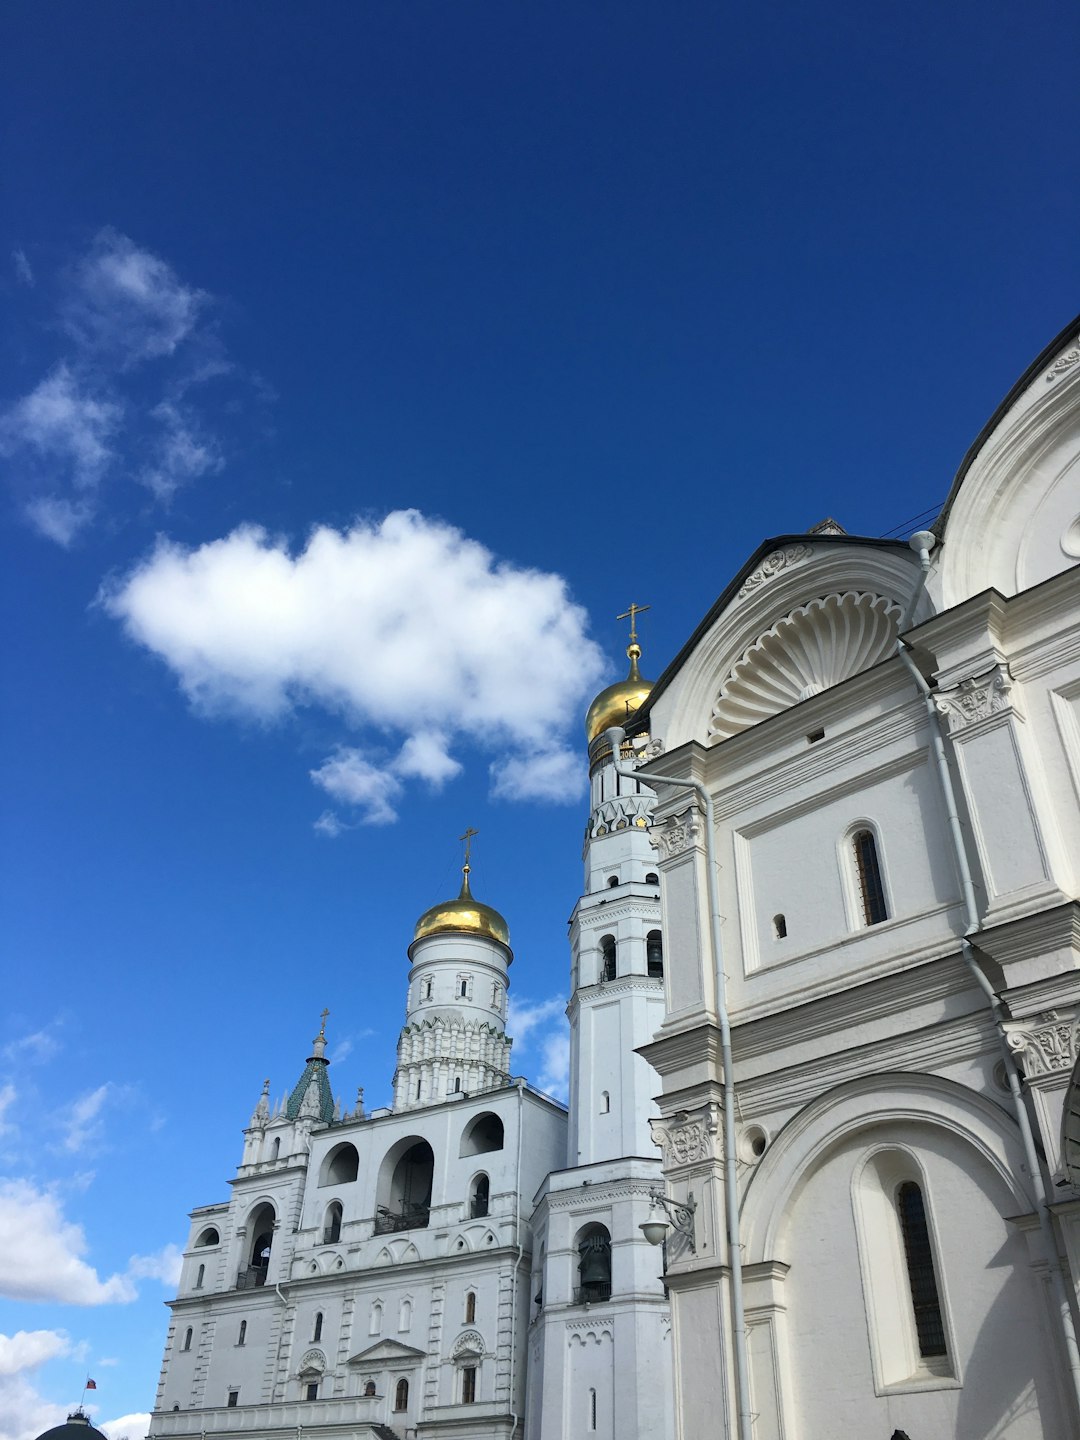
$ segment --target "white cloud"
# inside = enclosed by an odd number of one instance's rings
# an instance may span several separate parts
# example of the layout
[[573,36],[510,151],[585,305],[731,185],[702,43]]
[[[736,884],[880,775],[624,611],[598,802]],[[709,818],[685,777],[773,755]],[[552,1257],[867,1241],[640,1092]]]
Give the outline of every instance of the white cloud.
[[131,1257],[127,1274],[133,1278],[142,1278],[157,1279],[168,1288],[175,1288],[179,1283],[182,1265],[182,1252],[176,1244],[170,1243],[164,1246],[161,1251],[151,1255]]
[[48,1361],[71,1353],[70,1341],[64,1332],[50,1330],[18,1331],[13,1335],[0,1334],[0,1440],[32,1440],[43,1431],[66,1419],[67,1408],[47,1401],[37,1392],[28,1374]]
[[[370,751],[342,747],[311,774],[316,784],[340,802],[356,806],[367,824],[392,820],[404,776],[442,784],[461,768],[447,747],[463,737],[495,754],[498,792],[514,798],[575,799],[580,783],[558,737],[578,719],[584,699],[602,681],[603,657],[586,634],[586,615],[570,598],[561,577],[503,563],[454,527],[412,511],[399,511],[377,523],[358,521],[345,533],[319,526],[297,554],[259,527],[243,526],[224,538],[191,549],[163,540],[148,558],[102,595],[102,602],[132,638],[166,661],[197,712],[272,720],[302,705],[320,704],[354,725],[402,736],[400,753],[384,763]],[[522,757],[535,752],[536,768]],[[318,824],[328,834],[333,821]]]
[[35,284],[35,279],[33,271],[25,252],[19,248],[12,250],[12,261],[18,283],[32,288]]
[[137,1294],[131,1280],[119,1274],[102,1281],[94,1268],[83,1259],[88,1246],[82,1227],[66,1220],[55,1193],[37,1189],[27,1180],[0,1181],[0,1295],[16,1300],[53,1301],[78,1305],[92,1305],[133,1300]]
[[514,1043],[515,1060],[525,1054],[539,1056],[539,1064],[533,1068],[537,1087],[563,1101],[568,1092],[569,1054],[569,1034],[565,1018],[566,1001],[561,995],[538,1001],[511,995],[508,1006],[506,1028]]
[[40,462],[53,462],[63,474],[69,474],[75,486],[84,490],[94,487],[114,455],[110,443],[121,419],[122,407],[94,392],[63,361],[32,391],[9,407],[0,418],[0,454],[15,456],[21,452]]
[[570,1044],[568,1031],[565,1027],[546,1036],[543,1041],[541,1066],[538,1077],[538,1088],[565,1102],[568,1095]]
[[[370,764],[358,750],[342,748],[319,768],[309,772],[313,781],[335,800],[360,809],[363,824],[386,824],[398,819],[394,804],[402,790],[401,782],[389,771]],[[330,833],[330,827],[323,825],[324,833]]]
[[313,828],[317,833],[332,839],[336,838],[354,827],[342,821],[336,813],[330,810],[324,810],[313,823]]
[[75,501],[53,495],[34,498],[24,506],[24,513],[34,529],[46,538],[52,540],[63,548],[69,548],[76,538],[92,521],[95,515],[95,506],[86,500]]
[[423,732],[407,738],[395,764],[395,771],[400,775],[422,778],[437,788],[461,773],[462,765],[448,754],[446,737],[436,732]]
[[36,1368],[46,1361],[68,1352],[70,1348],[70,1342],[66,1333],[50,1330],[20,1331],[10,1336],[0,1333],[0,1377],[9,1377],[28,1369]]
[[508,756],[492,764],[493,794],[499,798],[514,801],[537,801],[551,803],[568,803],[580,798],[588,781],[583,757],[568,749],[542,751],[532,756]]
[[96,238],[89,251],[72,269],[68,292],[62,308],[62,320],[69,334],[82,348],[106,354],[124,366],[172,355],[194,329],[209,298],[204,292],[184,285],[169,264],[113,229],[105,229]]
[[149,1412],[139,1412],[126,1415],[110,1421],[96,1422],[96,1428],[102,1430],[109,1440],[144,1440],[150,1424],[151,1416]]

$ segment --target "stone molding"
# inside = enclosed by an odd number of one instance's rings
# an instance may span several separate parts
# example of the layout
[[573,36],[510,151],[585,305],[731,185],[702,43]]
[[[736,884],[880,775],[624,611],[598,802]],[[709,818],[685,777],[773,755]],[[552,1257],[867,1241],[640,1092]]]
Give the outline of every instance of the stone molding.
[[660,855],[662,861],[672,860],[700,844],[703,836],[703,826],[698,806],[691,806],[677,815],[673,815],[661,824],[651,827],[649,834],[653,847]]
[[1006,665],[999,663],[988,670],[964,680],[949,690],[937,692],[934,698],[935,709],[946,718],[951,734],[956,734],[997,714],[1016,707],[1011,694],[1013,681]]
[[1071,1071],[1078,1055],[1078,1033],[1080,1026],[1075,1017],[1064,1017],[1055,1010],[1051,1010],[1038,1017],[1038,1026],[1028,1029],[1009,1029],[1008,1045],[1023,1062],[1026,1074],[1032,1078],[1055,1073]]
[[756,570],[747,578],[738,592],[737,598],[742,599],[759,589],[783,570],[791,568],[810,558],[814,554],[813,547],[807,544],[795,544],[770,553]]
[[546,1197],[549,1210],[585,1210],[594,1208],[598,1205],[629,1196],[649,1198],[656,1187],[656,1182],[609,1180],[577,1188],[571,1192],[559,1192]]

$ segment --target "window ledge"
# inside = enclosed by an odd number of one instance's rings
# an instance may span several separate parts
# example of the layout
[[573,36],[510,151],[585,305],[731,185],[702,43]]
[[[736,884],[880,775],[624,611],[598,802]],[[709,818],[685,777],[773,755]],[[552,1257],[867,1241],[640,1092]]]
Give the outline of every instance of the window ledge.
[[875,1386],[878,1396],[884,1396],[940,1390],[962,1389],[962,1381],[952,1374],[936,1374],[927,1369],[921,1369],[905,1379],[883,1385]]

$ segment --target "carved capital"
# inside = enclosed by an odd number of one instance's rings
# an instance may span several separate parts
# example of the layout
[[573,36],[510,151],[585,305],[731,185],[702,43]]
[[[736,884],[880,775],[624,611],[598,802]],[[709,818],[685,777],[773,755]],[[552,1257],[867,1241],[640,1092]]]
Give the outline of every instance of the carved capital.
[[796,544],[769,554],[758,568],[746,580],[738,592],[738,598],[744,598],[758,589],[783,570],[803,562],[813,554],[812,546],[804,544]]
[[662,825],[650,827],[650,839],[653,846],[659,853],[662,860],[671,860],[698,844],[702,837],[702,825],[700,813],[696,807],[690,807],[680,815],[669,817]]
[[709,1105],[691,1112],[681,1111],[672,1116],[649,1120],[654,1142],[662,1147],[664,1170],[687,1165],[714,1158],[716,1151],[716,1139],[719,1129],[719,1116],[715,1106]]
[[1057,358],[1045,376],[1046,383],[1051,383],[1065,373],[1080,363],[1080,348],[1074,347]]
[[1071,1070],[1076,1060],[1078,1048],[1078,1024],[1075,1018],[1062,1017],[1055,1011],[1049,1011],[1039,1017],[1035,1029],[1011,1029],[1008,1036],[1009,1047],[1020,1057],[1027,1075],[1032,1077]]
[[980,675],[968,678],[949,690],[938,692],[935,697],[935,706],[939,713],[946,717],[951,733],[956,733],[1012,706],[1011,692],[1012,680],[1005,665],[998,665]]

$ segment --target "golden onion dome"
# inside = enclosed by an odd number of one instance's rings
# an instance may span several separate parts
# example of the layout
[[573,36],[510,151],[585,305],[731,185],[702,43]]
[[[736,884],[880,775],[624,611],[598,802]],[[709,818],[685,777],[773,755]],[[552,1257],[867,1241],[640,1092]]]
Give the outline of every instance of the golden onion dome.
[[463,869],[463,881],[458,897],[432,906],[421,915],[415,927],[414,942],[435,934],[452,933],[475,935],[509,946],[509,932],[507,922],[497,910],[476,900],[471,893],[469,882],[470,867],[467,862]]
[[630,663],[629,673],[626,679],[609,686],[597,695],[588,709],[585,722],[587,740],[590,745],[608,728],[613,725],[625,726],[628,720],[644,702],[650,694],[654,682],[643,679],[639,673],[638,662],[641,652],[640,646],[634,641],[628,647],[626,652]]

